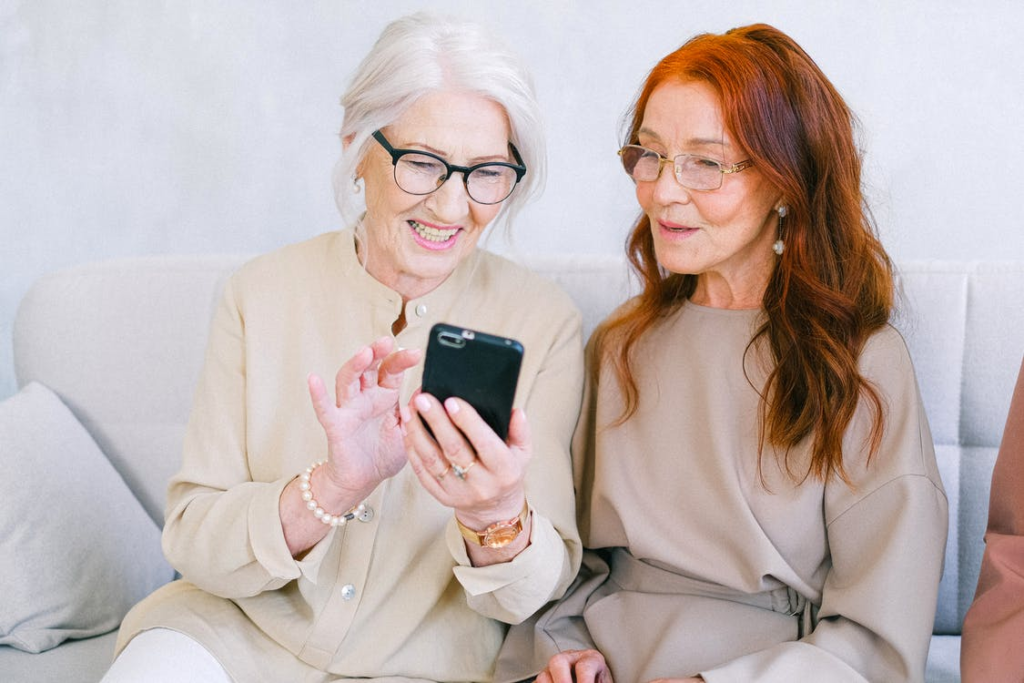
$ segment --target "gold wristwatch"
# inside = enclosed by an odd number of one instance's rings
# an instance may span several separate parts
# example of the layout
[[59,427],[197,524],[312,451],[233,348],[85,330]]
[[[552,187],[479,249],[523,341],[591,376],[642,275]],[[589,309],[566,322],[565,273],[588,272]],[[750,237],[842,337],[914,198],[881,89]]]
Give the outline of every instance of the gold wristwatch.
[[518,537],[523,530],[529,514],[528,502],[524,500],[524,505],[519,515],[512,519],[495,522],[482,531],[477,531],[467,527],[456,517],[456,522],[463,537],[468,541],[474,544],[495,549],[499,549],[508,545]]

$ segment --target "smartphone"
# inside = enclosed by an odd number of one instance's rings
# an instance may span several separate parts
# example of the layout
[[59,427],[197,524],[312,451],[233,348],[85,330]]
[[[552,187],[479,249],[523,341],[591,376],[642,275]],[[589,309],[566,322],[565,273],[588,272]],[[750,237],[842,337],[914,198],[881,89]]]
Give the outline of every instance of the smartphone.
[[524,349],[521,343],[515,340],[438,322],[431,329],[426,352],[422,386],[423,392],[430,394],[442,402],[453,395],[469,402],[501,439],[506,440]]

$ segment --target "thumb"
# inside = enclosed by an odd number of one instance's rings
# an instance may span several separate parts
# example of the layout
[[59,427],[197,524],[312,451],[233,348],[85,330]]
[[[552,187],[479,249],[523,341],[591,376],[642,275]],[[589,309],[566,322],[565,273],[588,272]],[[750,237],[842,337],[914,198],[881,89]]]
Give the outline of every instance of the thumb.
[[531,432],[524,409],[514,408],[512,414],[509,425],[508,438],[508,443],[509,447],[525,451],[529,454],[531,442]]
[[310,373],[307,377],[307,382],[309,393],[314,410],[320,424],[326,428],[329,423],[328,411],[334,407],[333,402],[328,395],[323,381],[319,376],[314,373]]

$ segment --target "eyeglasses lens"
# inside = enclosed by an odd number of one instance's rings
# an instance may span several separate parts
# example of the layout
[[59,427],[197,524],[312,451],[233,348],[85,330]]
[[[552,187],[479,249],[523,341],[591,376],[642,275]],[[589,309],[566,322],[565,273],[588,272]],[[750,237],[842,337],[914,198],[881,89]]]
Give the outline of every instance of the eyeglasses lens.
[[620,155],[623,166],[627,174],[637,181],[649,182],[657,179],[660,169],[660,158],[656,153],[638,146],[630,145],[623,147]]
[[[431,156],[412,153],[402,155],[395,165],[395,179],[399,187],[406,192],[417,195],[424,195],[436,191],[447,179],[448,169],[437,159]],[[485,165],[474,168],[465,181],[469,197],[480,204],[494,204],[502,201],[510,195],[517,182],[516,174],[513,169],[499,165]]]
[[666,160],[654,151],[635,145],[628,145],[622,148],[620,155],[624,169],[630,177],[639,182],[649,182],[657,180],[660,175],[662,165],[670,163],[677,181],[686,188],[696,190],[713,190],[721,187],[722,175],[721,166],[713,160],[688,154],[679,155],[670,161]]

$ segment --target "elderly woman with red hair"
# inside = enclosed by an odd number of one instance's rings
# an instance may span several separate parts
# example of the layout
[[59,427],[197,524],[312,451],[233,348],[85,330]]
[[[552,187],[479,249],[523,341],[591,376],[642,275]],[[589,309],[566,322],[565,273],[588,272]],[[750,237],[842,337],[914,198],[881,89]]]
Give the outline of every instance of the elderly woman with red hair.
[[642,211],[628,241],[628,256],[644,288],[599,327],[587,348],[591,372],[574,444],[578,520],[586,551],[582,573],[564,598],[531,623],[513,628],[499,662],[498,680],[517,680],[539,672],[538,682],[645,681],[921,681],[924,674],[947,533],[947,504],[908,348],[889,322],[894,296],[892,265],[874,230],[861,190],[861,168],[851,111],[812,59],[790,37],[767,25],[753,25],[718,35],[699,35],[660,61],[643,84],[620,155]]

